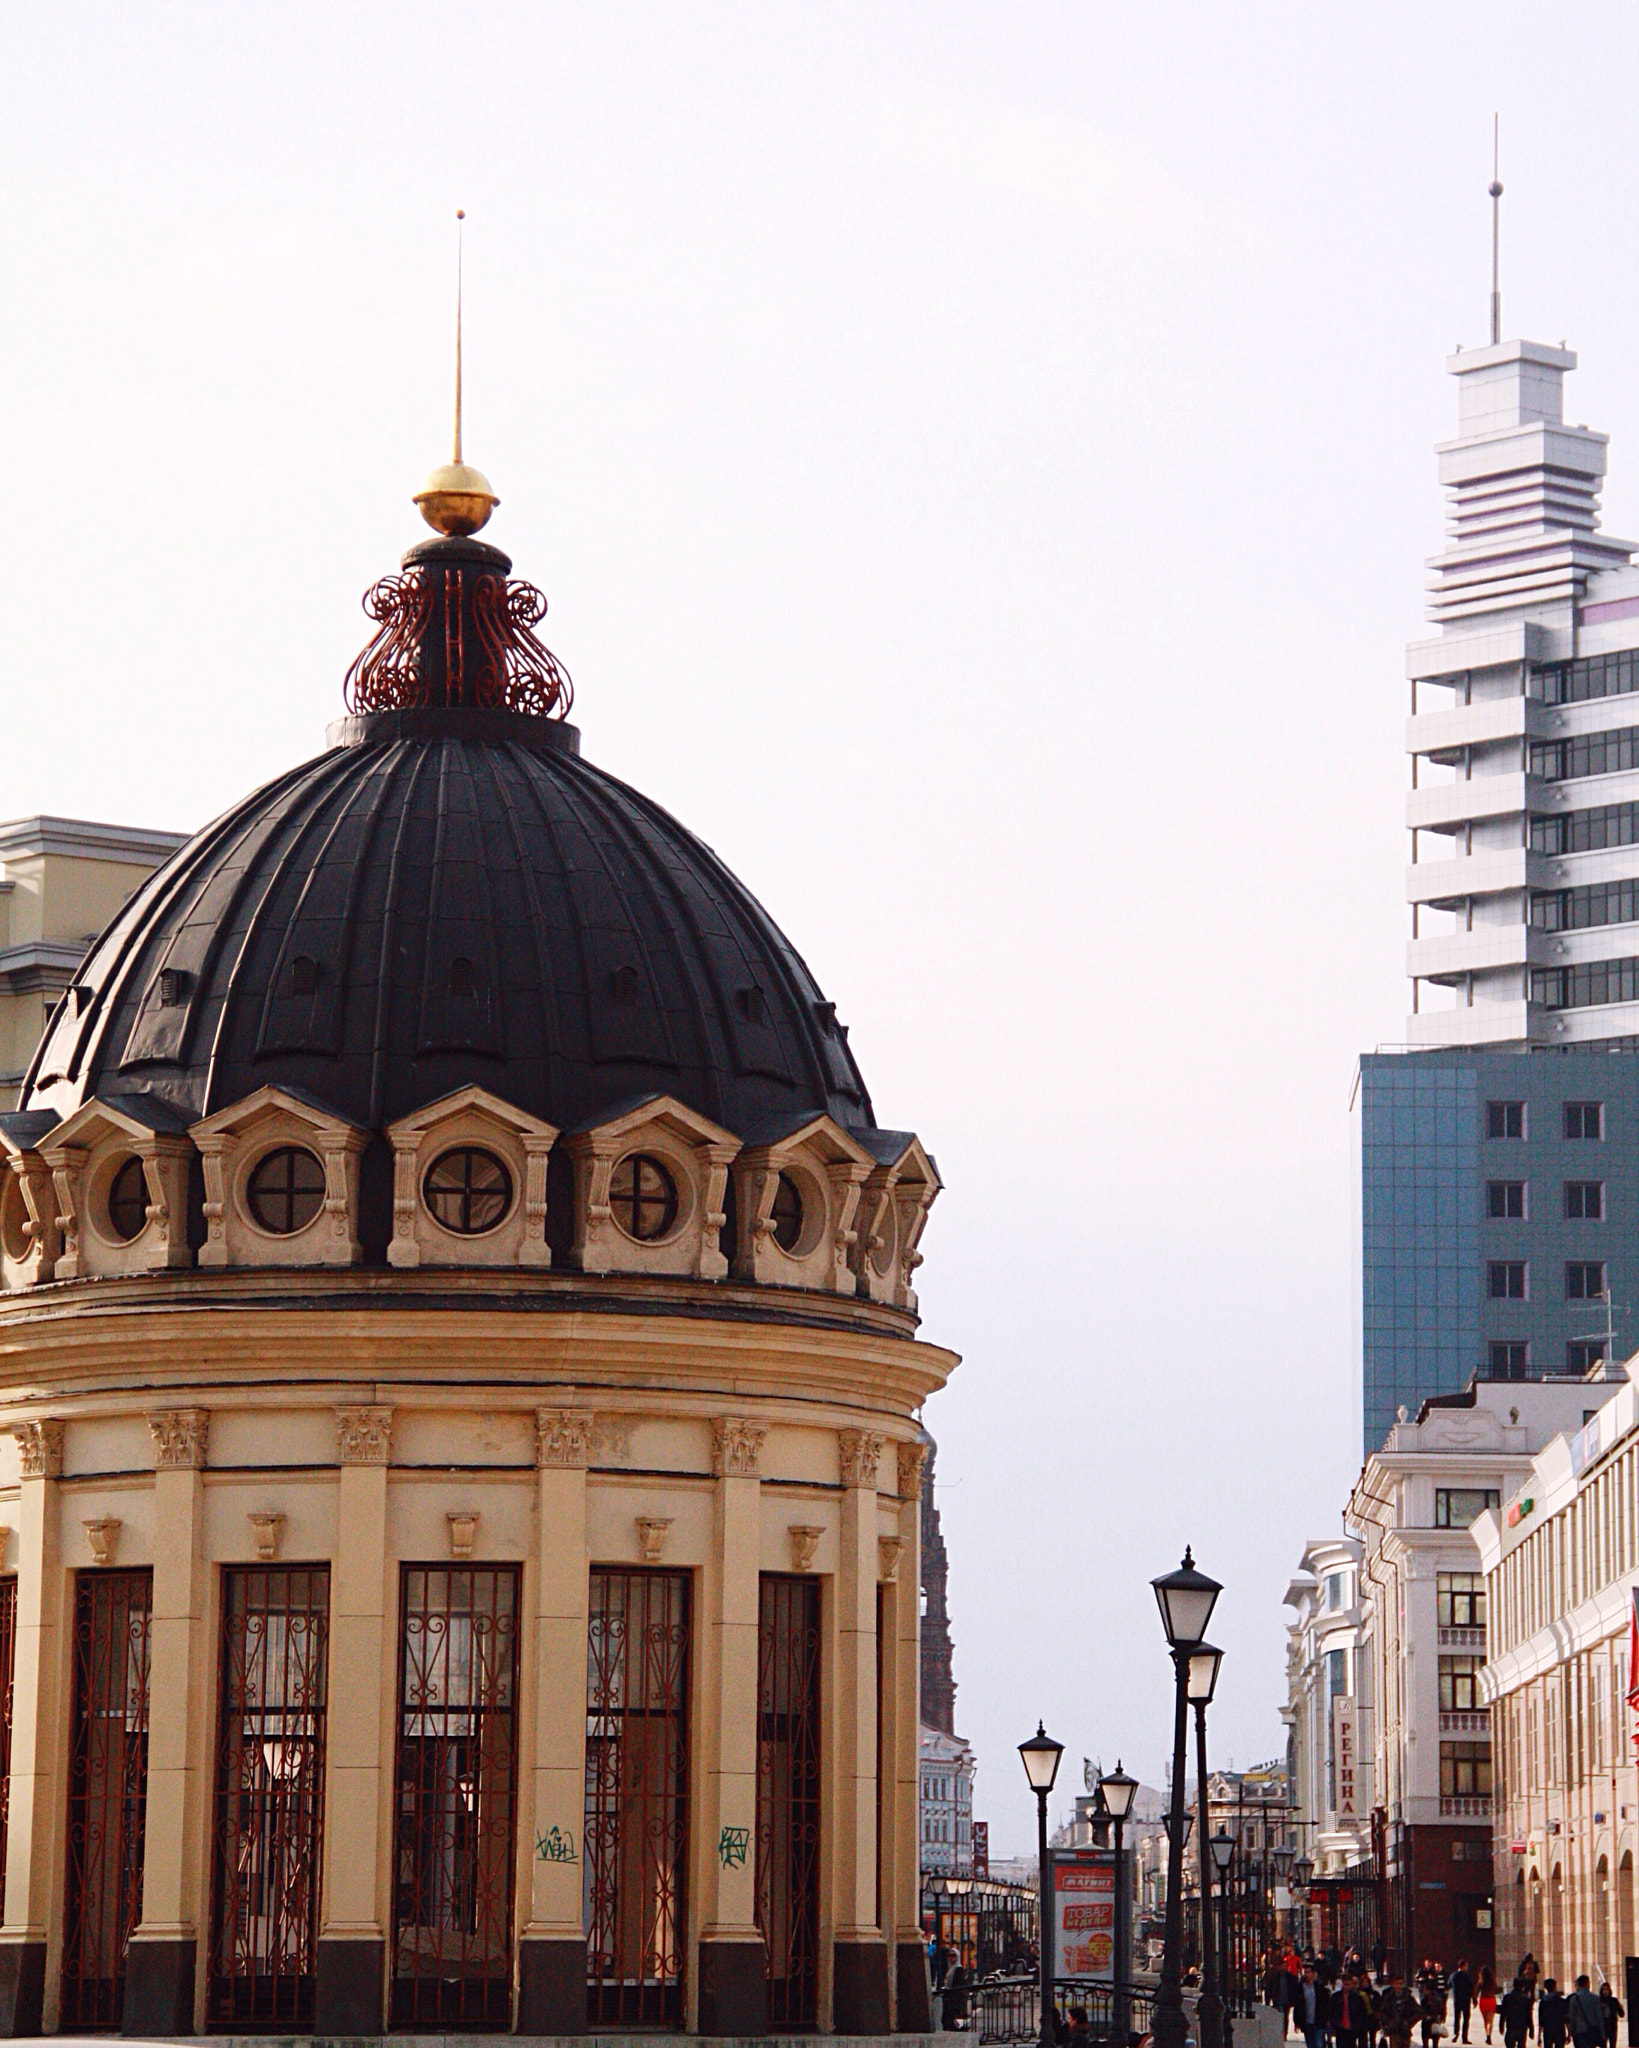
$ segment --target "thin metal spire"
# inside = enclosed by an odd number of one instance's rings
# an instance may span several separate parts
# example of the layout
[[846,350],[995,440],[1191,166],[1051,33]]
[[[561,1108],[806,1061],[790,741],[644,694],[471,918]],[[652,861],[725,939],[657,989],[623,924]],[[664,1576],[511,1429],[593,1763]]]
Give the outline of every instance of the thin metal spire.
[[1490,338],[1492,346],[1499,345],[1501,338],[1500,249],[1500,200],[1503,190],[1499,175],[1499,118],[1494,112],[1494,155],[1493,178],[1489,188],[1493,212],[1493,251],[1492,284],[1490,307]]
[[[455,349],[455,398],[453,460],[458,465],[463,462],[462,441],[462,281],[463,265],[464,209],[458,209],[456,215],[458,226],[457,305]],[[1495,328],[1496,317],[1494,297],[1493,302],[1493,324]]]

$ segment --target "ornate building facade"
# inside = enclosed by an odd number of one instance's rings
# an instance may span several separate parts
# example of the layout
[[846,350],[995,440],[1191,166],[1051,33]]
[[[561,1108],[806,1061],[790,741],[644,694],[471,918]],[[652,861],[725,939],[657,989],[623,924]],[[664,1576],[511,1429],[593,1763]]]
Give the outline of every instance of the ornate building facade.
[[922,2033],[931,2023],[917,1907],[921,1405],[956,1362],[916,1337],[918,1243],[939,1179],[916,1136],[880,1126],[834,1007],[746,888],[661,808],[581,759],[565,675],[531,632],[544,604],[474,532],[494,501],[476,471],[449,470],[422,497],[438,531],[366,600],[380,630],[352,671],[330,745],[199,832],[119,912],[73,977],[0,1134],[0,1681],[4,1686],[0,2022],[9,2033],[620,2031]]

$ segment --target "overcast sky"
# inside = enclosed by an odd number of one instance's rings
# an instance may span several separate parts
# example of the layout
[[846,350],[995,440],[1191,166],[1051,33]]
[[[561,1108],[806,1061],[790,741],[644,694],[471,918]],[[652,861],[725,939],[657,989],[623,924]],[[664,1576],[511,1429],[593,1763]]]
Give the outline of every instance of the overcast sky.
[[1630,7],[942,5],[51,7],[0,3],[0,817],[46,811],[188,830],[318,745],[366,626],[358,597],[421,533],[408,494],[448,450],[453,209],[467,207],[467,448],[504,501],[488,533],[552,601],[544,636],[573,672],[586,754],[675,809],[764,899],[841,1008],[883,1121],[919,1131],[949,1183],[925,1237],[924,1328],[966,1361],[931,1409],[950,1557],[961,1727],[981,1752],[978,1808],[1002,1853],[1034,1838],[1016,1744],[1038,1721],[1083,1753],[1161,1781],[1168,1677],[1148,1581],[1190,1542],[1224,1586],[1215,1756],[1244,1765],[1280,1750],[1286,1584],[1306,1538],[1334,1531],[1359,1455],[1353,1062],[1403,1031],[1403,641],[1422,632],[1423,559],[1441,544],[1432,446],[1455,422],[1445,354],[1486,338],[1491,112],[1503,116],[1505,329],[1581,350],[1567,415],[1613,433],[1608,525],[1639,534],[1638,19]]

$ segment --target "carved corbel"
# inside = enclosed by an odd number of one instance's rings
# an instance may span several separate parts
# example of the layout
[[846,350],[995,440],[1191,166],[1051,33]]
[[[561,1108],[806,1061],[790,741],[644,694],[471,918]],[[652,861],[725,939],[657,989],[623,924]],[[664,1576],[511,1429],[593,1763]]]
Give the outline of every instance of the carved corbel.
[[811,1525],[789,1525],[788,1530],[792,1571],[802,1575],[812,1571],[818,1542],[825,1532],[823,1526]]

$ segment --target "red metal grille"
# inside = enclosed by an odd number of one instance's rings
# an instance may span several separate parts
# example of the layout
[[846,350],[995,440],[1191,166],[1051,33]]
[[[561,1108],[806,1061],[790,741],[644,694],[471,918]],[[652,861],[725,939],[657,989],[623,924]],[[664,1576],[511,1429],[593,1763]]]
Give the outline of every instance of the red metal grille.
[[151,1572],[84,1571],[77,1575],[74,1619],[72,1738],[69,1779],[67,1892],[61,2028],[117,2027],[122,2019],[125,1961],[130,1937],[141,1916],[148,1738]]
[[9,1821],[9,1781],[13,1728],[17,1594],[17,1579],[0,1579],[0,1900],[3,1900]]
[[379,625],[376,635],[350,666],[343,688],[348,708],[358,714],[439,704],[508,709],[538,716],[567,717],[574,691],[566,670],[532,632],[548,608],[536,587],[468,564],[452,569],[426,563],[380,580],[364,595],[364,610]]
[[329,1578],[327,1566],[232,1569],[225,1575],[220,1719],[218,1731],[208,2015],[212,2026],[269,2025],[294,2029],[311,2027],[322,1838]]
[[588,1965],[588,2015],[591,2025],[682,2025],[685,1926],[685,1872],[688,1841],[687,1704],[690,1645],[689,1580],[683,1573],[598,1569],[591,1572],[583,1861]]
[[516,1777],[517,1567],[404,1567],[403,1575],[396,1817],[392,2021],[394,2027],[506,2028],[510,2019]]
[[767,1948],[769,2030],[814,2026],[817,2016],[817,1949],[820,1812],[819,1739],[820,1591],[817,1579],[765,1573],[760,1586],[756,1889],[757,1920]]

